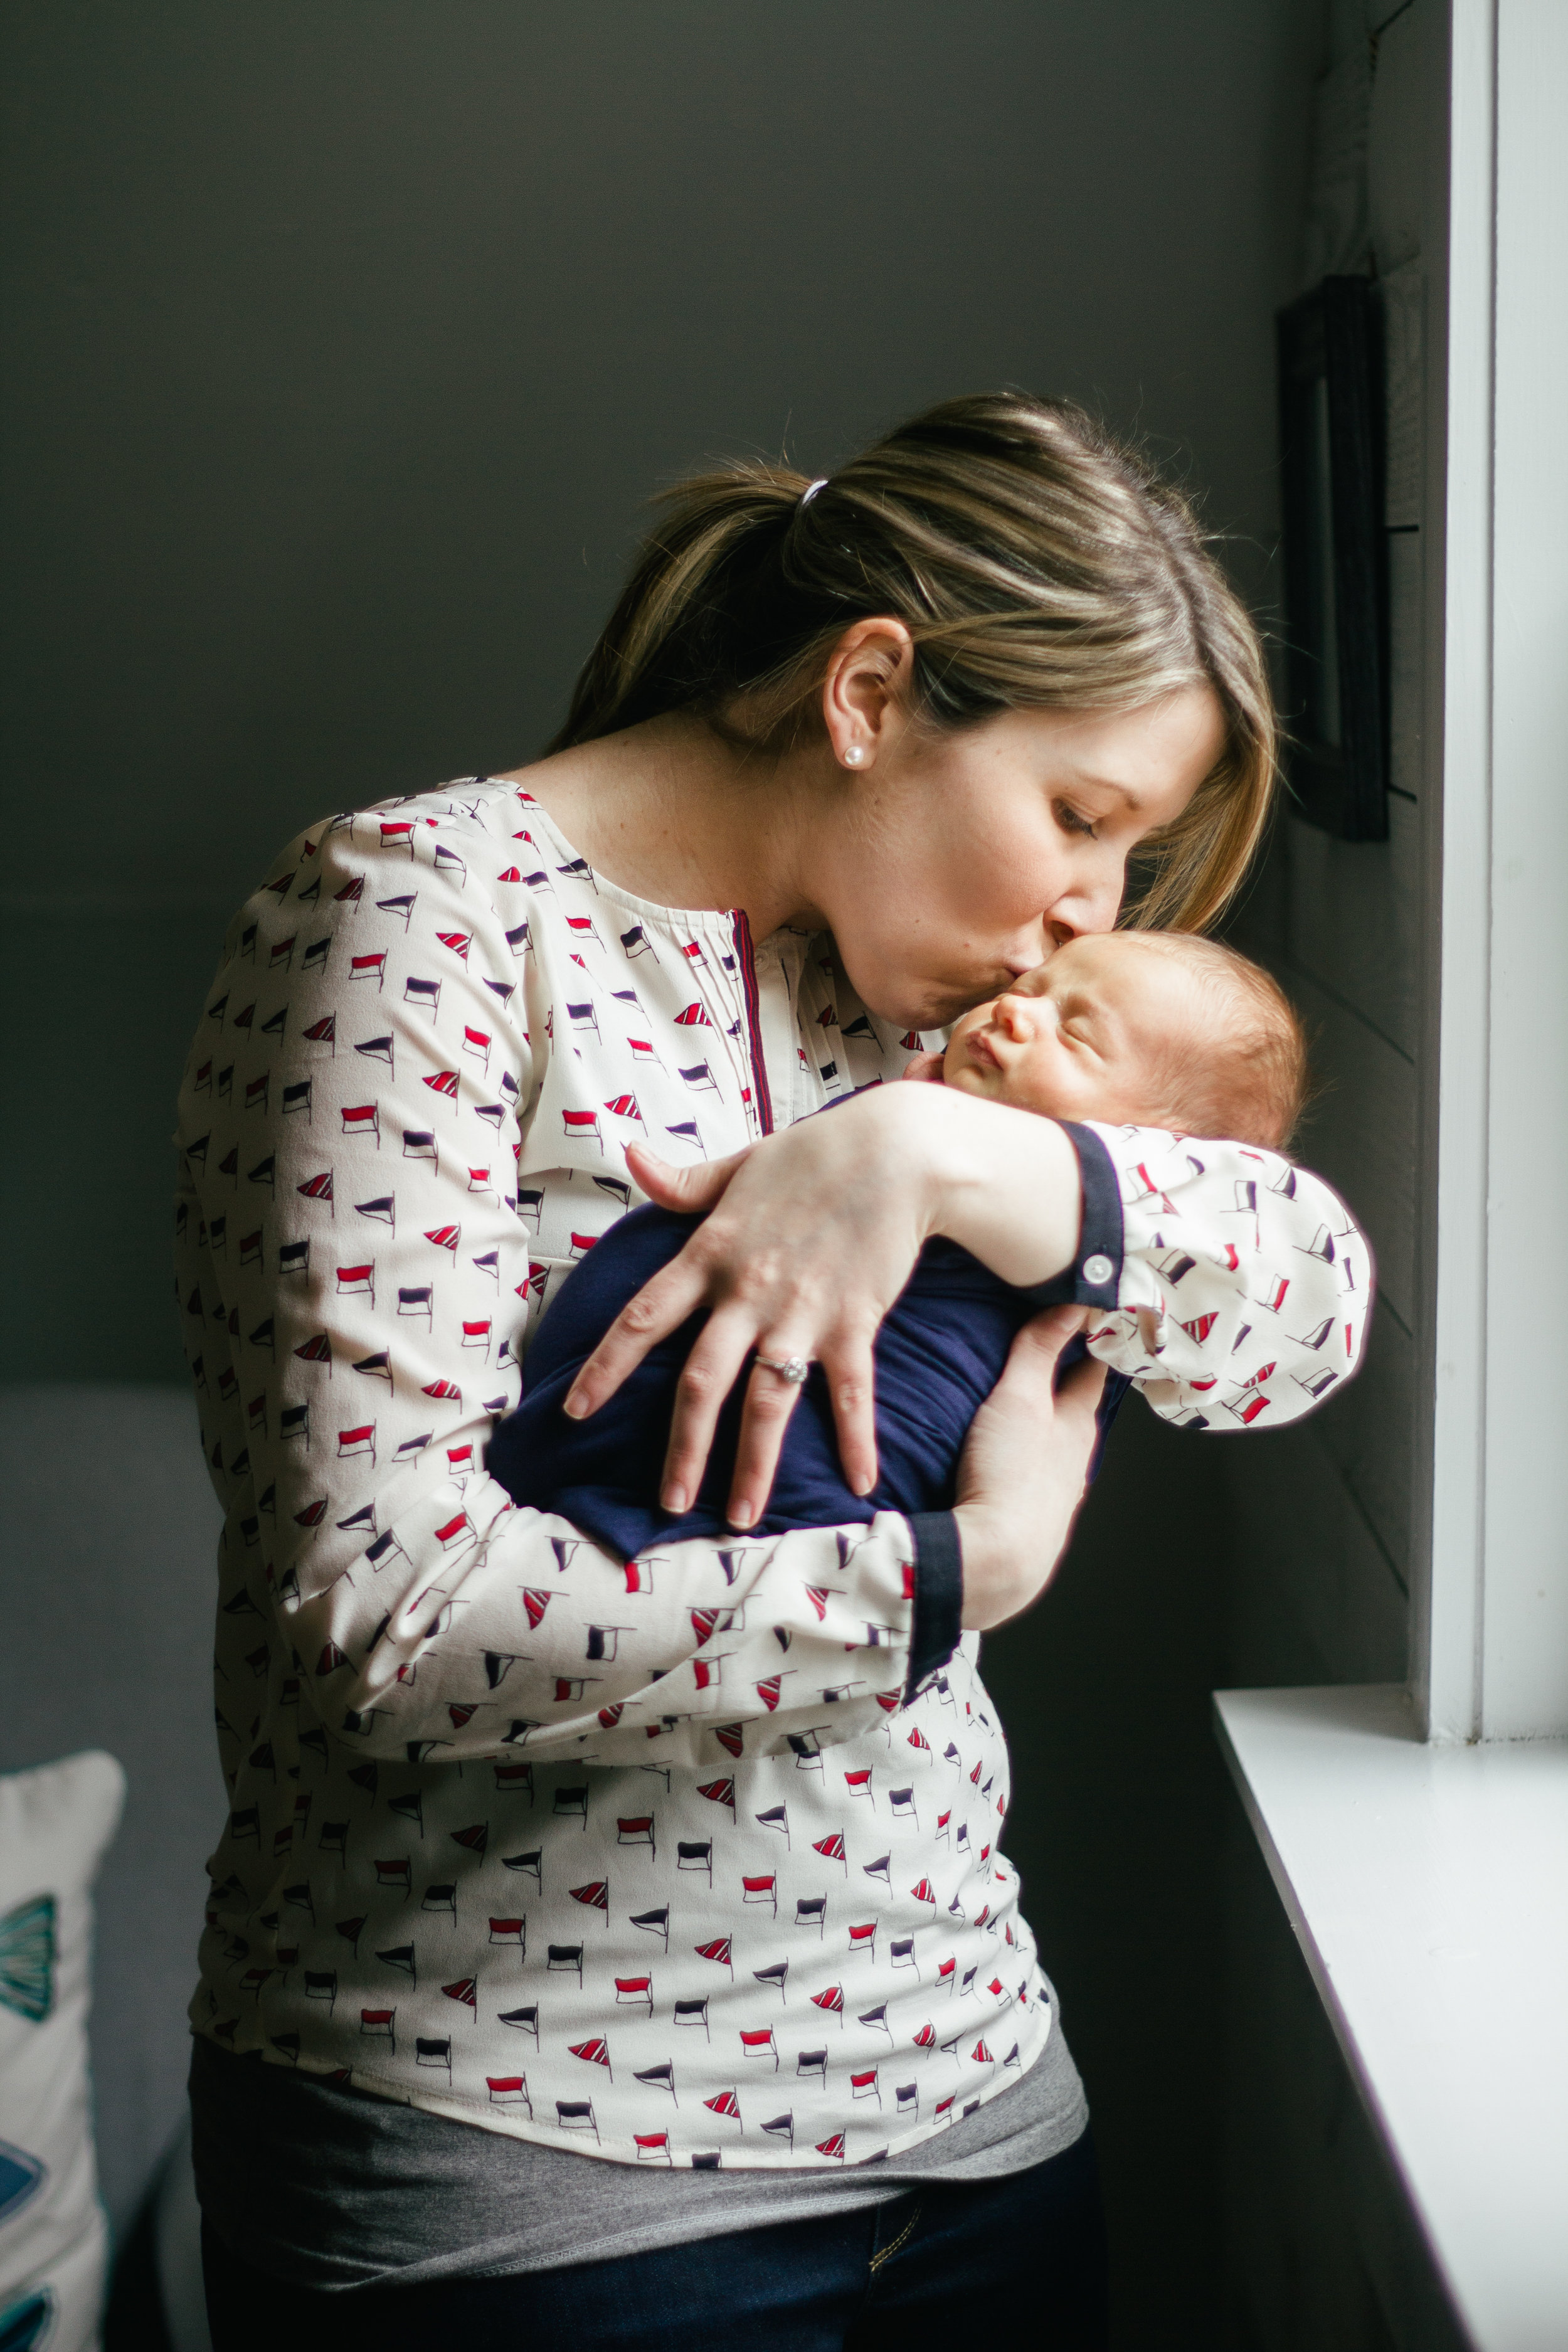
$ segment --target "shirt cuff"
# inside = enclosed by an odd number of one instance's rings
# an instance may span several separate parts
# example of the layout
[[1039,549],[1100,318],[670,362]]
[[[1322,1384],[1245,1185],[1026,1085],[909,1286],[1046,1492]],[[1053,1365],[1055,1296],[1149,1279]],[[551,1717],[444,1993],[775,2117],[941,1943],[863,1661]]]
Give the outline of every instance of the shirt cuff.
[[907,1704],[919,1685],[951,1658],[959,1645],[963,1583],[961,1543],[955,1517],[952,1512],[910,1515],[909,1521],[915,1543],[915,1579],[910,1649],[904,1696]]
[[1104,1142],[1089,1127],[1064,1120],[1059,1123],[1078,1155],[1082,1195],[1082,1212],[1079,1240],[1074,1265],[1048,1281],[1032,1286],[1018,1286],[1019,1297],[1034,1309],[1071,1303],[1114,1310],[1118,1304],[1124,1253],[1124,1235],[1121,1187],[1117,1169]]

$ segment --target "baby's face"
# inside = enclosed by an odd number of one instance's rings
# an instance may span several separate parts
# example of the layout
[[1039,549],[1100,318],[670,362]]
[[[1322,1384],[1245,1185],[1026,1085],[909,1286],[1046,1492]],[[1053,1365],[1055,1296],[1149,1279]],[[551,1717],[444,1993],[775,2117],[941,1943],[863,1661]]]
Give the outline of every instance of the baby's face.
[[945,1082],[964,1091],[1053,1118],[1121,1123],[1162,1123],[1161,1074],[1174,1034],[1189,1027],[1197,1010],[1192,976],[1183,962],[1140,941],[1135,934],[1101,934],[1074,940],[994,1001],[963,1016],[954,1029],[942,1066]]

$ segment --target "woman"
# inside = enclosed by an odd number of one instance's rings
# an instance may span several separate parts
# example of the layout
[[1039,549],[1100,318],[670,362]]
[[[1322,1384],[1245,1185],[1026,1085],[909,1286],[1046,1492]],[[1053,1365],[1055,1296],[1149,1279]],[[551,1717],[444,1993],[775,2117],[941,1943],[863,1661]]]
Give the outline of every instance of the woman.
[[[979,1632],[1026,1608],[1048,1580],[1080,1496],[1101,1372],[1085,1366],[1052,1398],[1054,1360],[1088,1306],[1121,1320],[1127,1370],[1160,1363],[1170,1417],[1202,1422],[1173,1243],[1223,1267],[1236,1318],[1235,1424],[1305,1409],[1321,1382],[1345,1273],[1343,1212],[1316,1181],[1247,1154],[1133,1129],[1105,1141],[931,1087],[882,1087],[953,1017],[1074,937],[1118,920],[1130,858],[1143,859],[1135,919],[1201,927],[1235,892],[1267,818],[1274,734],[1259,646],[1179,499],[1076,415],[1011,394],[948,403],[820,483],[752,466],[678,492],[587,667],[558,744],[534,767],[311,826],[237,921],[192,1057],[182,1104],[181,1285],[207,1452],[225,1500],[216,1709],[233,1812],[214,1858],[192,2083],[215,2336],[423,2344],[487,2316],[587,2346],[715,2339],[741,2317],[776,2345],[859,2343],[963,2305],[1053,2322],[1061,2345],[1103,2340],[1103,2252],[1085,2105],[998,1837],[1007,1758],[975,1670]],[[689,1539],[623,1562],[508,1497],[482,1468],[487,1431],[516,1402],[526,1330],[567,1268],[637,1193],[713,1213],[584,1369],[574,1404],[592,1412],[651,1343],[705,1308],[671,1434],[662,1500],[675,1513],[695,1489],[723,1396],[746,1381],[727,1545]],[[1020,1286],[1064,1276],[1079,1309],[1037,1317],[971,1437],[957,1511],[751,1543],[803,1363],[824,1364],[853,1490],[875,1484],[870,1342],[925,1238],[939,1233]],[[1290,1249],[1300,1338],[1249,1332],[1268,1252]]]

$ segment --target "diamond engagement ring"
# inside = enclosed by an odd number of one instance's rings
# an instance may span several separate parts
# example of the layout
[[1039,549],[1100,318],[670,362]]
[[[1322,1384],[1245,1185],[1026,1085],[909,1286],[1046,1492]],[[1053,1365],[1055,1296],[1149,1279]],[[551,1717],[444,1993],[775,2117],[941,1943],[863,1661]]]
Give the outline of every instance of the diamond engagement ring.
[[759,1357],[756,1360],[760,1366],[772,1371],[791,1384],[801,1386],[806,1381],[811,1367],[810,1360],[796,1356],[783,1360],[771,1360]]

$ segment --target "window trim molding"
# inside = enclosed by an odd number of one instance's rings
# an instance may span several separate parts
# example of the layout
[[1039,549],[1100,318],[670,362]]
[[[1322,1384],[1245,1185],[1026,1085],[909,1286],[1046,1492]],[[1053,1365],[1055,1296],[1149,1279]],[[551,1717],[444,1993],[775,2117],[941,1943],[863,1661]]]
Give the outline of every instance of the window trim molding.
[[1568,1072],[1568,926],[1551,904],[1553,878],[1568,870],[1568,691],[1563,661],[1538,657],[1554,614],[1568,636],[1568,607],[1556,562],[1568,534],[1568,453],[1544,423],[1568,373],[1568,311],[1552,297],[1568,229],[1568,167],[1552,103],[1568,91],[1568,15],[1556,0],[1451,0],[1445,110],[1447,225],[1428,397],[1428,494],[1440,551],[1428,588],[1429,719],[1442,802],[1426,903],[1439,917],[1427,961],[1423,1265],[1434,1342],[1426,1387],[1432,1449],[1416,1500],[1426,1571],[1414,1585],[1412,1685],[1426,1737],[1438,1742],[1546,1738],[1568,1734],[1568,1574],[1559,1555],[1568,1512],[1568,1372],[1553,1369],[1552,1334],[1568,1330],[1568,1254],[1531,1248],[1528,1292],[1519,1281],[1532,1189],[1568,1146],[1568,1078],[1543,1089],[1543,1075]]

